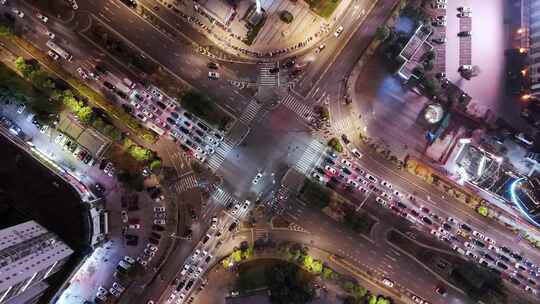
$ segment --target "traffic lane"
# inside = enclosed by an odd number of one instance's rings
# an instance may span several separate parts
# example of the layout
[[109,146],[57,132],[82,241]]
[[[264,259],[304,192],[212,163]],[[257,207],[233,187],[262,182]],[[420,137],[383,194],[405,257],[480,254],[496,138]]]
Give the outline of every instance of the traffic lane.
[[[236,109],[242,109],[247,100],[245,97],[231,92],[230,87],[223,83],[217,88],[215,88],[215,81],[208,79],[208,68],[206,67],[208,60],[205,56],[198,54],[191,46],[174,40],[161,32],[132,12],[122,7],[110,6],[101,6],[95,5],[91,7],[95,16],[104,16],[104,18],[98,18],[101,22],[109,26],[121,35],[123,40],[128,42],[128,45],[133,45],[141,51],[146,53],[162,65],[189,83],[195,84],[200,90],[205,91],[213,98],[223,101],[230,105]],[[125,23],[132,23],[138,26],[125,26]],[[169,52],[163,52],[164,49]]]
[[[321,219],[317,217],[312,220],[321,220],[316,225],[324,226],[314,235],[310,235],[300,232],[271,230],[271,238],[275,241],[289,241],[308,244],[326,251],[342,256],[365,270],[368,265],[372,269],[376,269],[395,282],[411,290],[415,293],[435,303],[469,303],[467,297],[459,293],[454,293],[449,288],[449,293],[447,297],[443,299],[436,296],[435,292],[423,294],[432,288],[437,280],[434,275],[419,265],[415,261],[404,255],[399,255],[392,251],[386,246],[375,246],[368,242],[367,243],[356,235],[342,235],[348,232],[337,230],[334,222],[328,224],[328,219]],[[315,225],[311,231],[320,229]],[[315,242],[309,242],[313,238]],[[309,218],[310,216],[306,214],[304,215]],[[427,291],[425,287],[430,287]]]
[[[379,178],[386,175],[386,180],[395,185],[399,185],[400,189],[402,193],[413,194],[416,198],[415,206],[419,207],[423,204],[434,210],[444,218],[450,216],[468,224],[477,230],[491,237],[497,241],[499,246],[505,245],[508,247],[515,247],[515,245],[509,245],[516,243],[516,237],[511,231],[500,225],[498,229],[492,229],[493,221],[490,219],[482,217],[459,201],[451,199],[448,195],[443,193],[438,189],[431,185],[425,184],[425,188],[411,181],[414,177],[407,178],[395,171],[384,167],[384,165],[377,166],[377,160],[372,157],[372,161],[366,162],[369,157],[370,150],[369,150],[359,162],[364,164],[363,168]],[[527,257],[538,263],[538,259],[539,253],[525,242],[520,242],[520,248],[527,253]],[[391,178],[388,173],[395,173],[396,178]],[[371,165],[367,167],[366,163]],[[406,192],[403,192],[404,188]]]
[[[346,45],[339,54],[332,65],[331,69],[334,69],[335,63],[343,62],[352,66],[357,62],[373,38],[377,27],[385,20],[391,11],[389,8],[394,6],[397,2],[394,0],[378,0],[378,4],[373,9],[366,18],[354,20],[356,24],[361,24],[353,26],[357,29],[351,38],[346,43]],[[305,95],[311,90],[311,86],[323,72],[323,62],[321,66],[309,71],[297,90],[303,95]],[[341,43],[345,43],[344,39]],[[368,9],[365,6],[363,8]]]

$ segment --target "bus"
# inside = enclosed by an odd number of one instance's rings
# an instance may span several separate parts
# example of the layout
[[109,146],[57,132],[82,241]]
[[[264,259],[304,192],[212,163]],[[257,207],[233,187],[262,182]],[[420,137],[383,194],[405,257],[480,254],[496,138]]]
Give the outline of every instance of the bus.
[[48,47],[63,58],[69,61],[73,60],[72,59],[72,55],[57,45],[51,40],[49,40],[46,44]]

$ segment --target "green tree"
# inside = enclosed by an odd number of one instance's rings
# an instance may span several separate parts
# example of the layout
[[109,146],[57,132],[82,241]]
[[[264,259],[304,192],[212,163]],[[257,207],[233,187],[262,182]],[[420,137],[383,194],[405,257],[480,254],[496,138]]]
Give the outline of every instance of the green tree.
[[313,271],[312,270],[314,259],[310,255],[306,255],[305,257],[304,255],[303,263],[304,267],[309,271]]
[[17,57],[14,62],[15,66],[18,71],[22,73],[25,78],[28,78],[30,75],[34,70],[34,69],[31,65],[27,64],[26,60],[25,59],[21,57]]
[[489,212],[489,209],[485,206],[480,206],[477,208],[477,212],[481,215],[484,216],[488,216]]
[[90,122],[94,114],[92,108],[91,108],[87,106],[81,106],[77,112],[75,113],[79,119],[82,123],[86,124]]
[[369,297],[368,304],[377,304],[378,297],[376,295],[372,295]]
[[328,141],[328,146],[332,147],[334,150],[340,153],[343,152],[343,148],[339,140],[339,139],[334,137]]
[[312,272],[317,274],[321,273],[323,269],[323,265],[321,261],[319,260],[315,260],[312,265]]
[[238,263],[239,262],[242,260],[242,253],[240,249],[236,249],[232,252],[231,256],[234,262]]
[[288,24],[292,23],[293,19],[294,21],[294,16],[288,11],[284,10],[280,12],[279,16],[281,20],[282,21]]
[[334,275],[334,271],[331,268],[327,267],[323,267],[322,274],[323,278],[326,279],[332,279]]
[[13,34],[13,28],[10,26],[4,24],[0,24],[0,36],[6,37],[7,36],[12,36]]
[[129,155],[131,155],[135,160],[140,161],[147,161],[153,158],[153,152],[149,150],[134,144],[129,147],[127,151]]
[[157,159],[156,159],[152,160],[152,161],[149,166],[152,171],[160,169],[162,166],[162,164],[161,160]]

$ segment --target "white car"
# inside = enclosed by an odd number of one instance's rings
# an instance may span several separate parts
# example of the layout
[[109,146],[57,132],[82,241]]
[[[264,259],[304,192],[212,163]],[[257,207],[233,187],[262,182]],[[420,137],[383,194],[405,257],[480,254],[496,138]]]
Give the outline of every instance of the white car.
[[239,211],[240,207],[240,206],[239,204],[235,204],[232,211],[230,212],[234,215]]
[[363,156],[362,153],[361,153],[355,148],[350,151],[357,157],[360,158]]
[[76,70],[82,79],[86,80],[88,77],[85,71],[80,67],[76,69]]
[[211,71],[209,72],[208,73],[208,78],[212,80],[216,80],[220,78],[220,74],[216,72],[212,71]]
[[254,178],[253,177],[252,183],[254,184],[258,184],[259,181],[262,176],[262,175],[259,171],[259,174],[258,172]]
[[160,225],[165,225],[166,223],[167,222],[163,219],[155,219],[153,222],[153,224]]
[[474,236],[480,239],[484,239],[486,237],[483,234],[475,230],[472,232],[473,236]]
[[335,37],[339,37],[342,32],[343,32],[344,28],[343,26],[339,26],[335,32],[334,35]]
[[207,145],[206,144],[205,149],[208,153],[209,154],[213,154],[215,151],[211,146]]
[[57,60],[60,58],[58,54],[55,53],[51,50],[50,49],[47,53],[49,57],[50,57],[54,60],[56,61]]
[[135,261],[132,257],[128,256],[124,256],[124,260],[129,263],[132,264],[136,263],[135,262]]
[[332,174],[337,174],[337,170],[334,168],[328,165],[326,165],[325,168],[326,171],[331,173]]
[[20,18],[24,18],[24,13],[18,9],[17,8],[13,8],[12,11],[15,14]]
[[215,215],[214,217],[212,217],[211,221],[211,225],[212,229],[217,229],[218,219]]
[[397,197],[399,198],[403,198],[403,196],[400,192],[396,190],[393,194]]
[[122,222],[125,223],[129,222],[128,221],[128,215],[127,211],[123,210],[122,209],[121,214]]
[[394,286],[394,282],[391,280],[387,278],[383,278],[382,283],[387,286],[389,287],[393,287]]
[[36,17],[42,21],[42,22],[47,23],[48,19],[49,18],[39,13],[36,13]]
[[472,13],[472,9],[469,7],[465,7],[461,6],[463,7],[459,7],[456,9],[460,12],[465,13]]
[[181,272],[180,273],[181,276],[184,276],[186,274],[190,267],[190,265],[186,264],[185,264]]
[[193,154],[195,155],[196,159],[203,163],[204,162],[206,161],[206,157],[203,156],[198,154],[198,153]]
[[499,252],[499,248],[491,244],[489,244],[488,247],[488,249],[493,251],[495,252]]
[[495,245],[496,243],[496,241],[486,236],[484,239],[488,244]]
[[250,201],[248,200],[246,200],[243,205],[242,208],[242,209],[246,210],[249,206],[250,205]]
[[47,36],[51,39],[54,39],[55,38],[55,34],[53,32],[49,31],[46,32]]
[[154,212],[165,212],[166,210],[166,208],[164,207],[154,207]]
[[321,182],[324,182],[324,178],[320,175],[319,174],[314,172],[312,175],[312,177]]
[[139,224],[131,224],[127,226],[131,229],[140,229],[141,227],[141,225]]
[[326,45],[324,44],[322,44],[318,46],[315,51],[316,54],[320,53],[321,51],[325,49]]
[[120,297],[121,293],[121,292],[111,287],[109,290],[109,291],[112,295],[116,297]]
[[392,189],[392,184],[391,184],[388,182],[384,180],[382,182],[381,180],[381,185],[382,185],[388,188],[388,189]]
[[356,188],[360,187],[359,186],[359,184],[353,179],[348,179],[347,183],[352,185]]
[[342,159],[341,162],[342,164],[346,165],[346,166],[351,168],[352,167],[352,163],[345,159]]
[[149,243],[148,243],[146,247],[152,251],[155,252],[159,249],[157,247]]
[[195,270],[194,275],[195,279],[196,278],[200,276],[200,275],[203,271],[204,270],[200,267],[199,267]]
[[112,289],[113,288],[121,292],[123,292],[125,289],[125,287],[124,287],[118,283],[116,282],[115,281],[112,285]]
[[58,134],[55,139],[55,143],[57,143],[57,144],[61,142],[61,141],[64,137],[64,134],[62,133],[58,133]]

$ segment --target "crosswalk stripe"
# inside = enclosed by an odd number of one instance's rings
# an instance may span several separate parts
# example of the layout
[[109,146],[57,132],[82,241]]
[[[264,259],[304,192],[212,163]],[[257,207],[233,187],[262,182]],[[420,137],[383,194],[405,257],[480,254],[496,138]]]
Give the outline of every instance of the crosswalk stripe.
[[217,147],[215,149],[215,153],[214,153],[208,157],[207,162],[208,167],[214,172],[216,172],[221,166],[221,165],[230,151],[234,148],[234,146],[228,138],[225,138],[223,142]]
[[275,74],[269,73],[271,69],[276,67],[276,63],[263,63],[259,65],[259,74],[258,85],[261,86],[274,87],[279,86],[278,73],[273,73]]
[[312,142],[308,146],[299,160],[295,164],[295,169],[301,173],[306,174],[310,171],[311,168],[314,163],[320,156],[324,150],[324,145],[319,142],[313,139]]
[[250,125],[249,124],[256,116],[262,106],[262,105],[258,103],[254,98],[253,100],[251,100],[247,107],[240,117],[239,120],[246,125]]
[[190,189],[194,188],[198,186],[198,182],[195,176],[193,175],[188,175],[179,180],[175,185],[175,187],[178,193],[181,193]]
[[307,119],[311,117],[315,117],[315,113],[313,109],[309,106],[302,103],[293,95],[289,94],[289,95],[282,99],[280,102],[282,104],[290,110],[297,114],[299,116],[304,119]]

